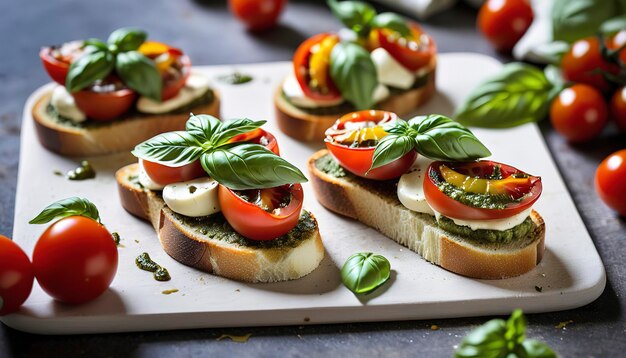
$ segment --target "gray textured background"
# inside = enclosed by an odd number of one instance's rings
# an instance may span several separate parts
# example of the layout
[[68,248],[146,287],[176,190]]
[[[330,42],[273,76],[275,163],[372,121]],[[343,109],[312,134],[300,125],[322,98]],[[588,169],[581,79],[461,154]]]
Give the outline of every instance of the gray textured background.
[[[71,39],[93,37],[106,38],[111,31],[122,26],[138,26],[147,30],[152,38],[174,44],[187,52],[196,64],[205,65],[289,60],[298,44],[310,35],[339,28],[339,23],[331,17],[323,1],[291,1],[278,28],[256,35],[248,33],[228,13],[225,1],[171,1],[127,0],[104,1],[84,0],[43,0],[13,1],[5,0],[0,3],[0,130],[0,233],[12,234],[19,147],[19,131],[24,101],[33,90],[48,81],[36,54],[42,45],[55,44]],[[46,355],[108,357],[129,356],[171,357],[194,356],[386,356],[451,356],[455,346],[470,329],[489,318],[479,318],[356,324],[259,328],[215,329],[84,336],[37,336],[18,332],[0,324],[0,357],[20,356],[41,357]],[[546,314],[529,315],[528,335],[545,341],[563,356],[621,356],[626,349],[626,321],[624,313],[626,272],[624,263],[626,224],[600,202],[593,188],[593,175],[600,160],[615,150],[626,147],[626,137],[609,130],[601,139],[582,146],[570,146],[551,130],[547,122],[541,124],[542,131],[606,266],[608,281],[604,294],[594,303],[575,310]],[[432,18],[423,25],[436,40],[440,52],[473,51],[499,57],[475,31],[475,11],[461,4],[450,12]],[[223,333],[238,334],[253,333],[246,344],[215,340]],[[554,328],[558,323],[573,320],[565,329]],[[437,324],[441,329],[431,332],[431,324]]]

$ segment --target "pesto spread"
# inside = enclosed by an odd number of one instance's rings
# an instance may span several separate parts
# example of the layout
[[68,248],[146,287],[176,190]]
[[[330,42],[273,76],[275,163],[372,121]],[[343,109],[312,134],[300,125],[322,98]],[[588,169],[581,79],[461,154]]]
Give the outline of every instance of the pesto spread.
[[325,155],[317,160],[315,163],[316,168],[321,171],[327,174],[338,178],[345,177],[346,173],[344,169],[340,166],[338,162],[329,155]]
[[135,262],[138,268],[146,271],[153,272],[154,279],[158,281],[169,281],[171,278],[167,269],[159,265],[151,259],[148,253],[144,252],[135,259]]
[[484,241],[492,243],[509,243],[526,237],[531,231],[533,227],[533,223],[530,217],[520,224],[514,227],[504,231],[483,229],[473,230],[470,227],[457,225],[454,221],[446,217],[441,216],[438,221],[438,226],[444,230],[453,234],[458,235],[473,240],[480,241]]
[[70,171],[66,175],[67,179],[72,180],[81,180],[92,179],[96,177],[96,172],[88,161],[82,161],[79,167]]
[[219,79],[220,80],[225,83],[235,85],[244,84],[252,81],[253,77],[249,75],[240,73],[241,72],[233,72],[233,73],[226,75],[220,76]]

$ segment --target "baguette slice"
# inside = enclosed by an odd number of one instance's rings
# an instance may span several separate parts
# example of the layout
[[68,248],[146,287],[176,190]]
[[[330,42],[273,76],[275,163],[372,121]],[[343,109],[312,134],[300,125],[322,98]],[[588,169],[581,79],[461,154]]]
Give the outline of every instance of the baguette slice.
[[52,90],[45,93],[37,100],[32,110],[36,130],[40,143],[50,151],[69,156],[85,156],[100,155],[131,150],[138,144],[158,134],[171,131],[183,130],[189,117],[189,112],[208,114],[219,117],[220,111],[220,94],[213,88],[213,99],[210,103],[192,108],[184,113],[155,115],[151,114],[136,115],[122,120],[116,120],[89,128],[81,128],[64,125],[59,123],[48,114],[47,107],[50,102]]
[[[322,141],[325,137],[325,131],[334,124],[337,119],[345,113],[338,113],[323,115],[316,115],[308,113],[289,102],[283,95],[282,86],[282,82],[274,94],[275,113],[278,126],[287,135],[297,140],[304,141]],[[418,88],[405,91],[391,96],[376,106],[377,109],[394,112],[400,117],[414,113],[418,108],[432,97],[435,92],[435,69],[433,68],[432,72],[429,76],[426,84]]]
[[330,154],[325,150],[321,150],[310,157],[308,164],[311,182],[319,202],[328,209],[339,214],[355,219],[377,230],[402,245],[416,252],[428,261],[450,271],[465,276],[482,279],[500,279],[521,275],[533,269],[541,260],[544,252],[545,226],[543,219],[535,210],[530,215],[534,226],[527,238],[508,244],[497,244],[481,243],[448,233],[438,227],[434,217],[409,210],[399,202],[396,192],[396,183],[392,181],[378,182],[359,178],[339,169],[331,175],[317,168],[316,162]]
[[159,194],[143,188],[131,180],[138,175],[139,168],[137,164],[132,164],[117,170],[116,177],[121,204],[129,213],[151,222],[156,231],[162,247],[168,255],[185,265],[194,267],[213,274],[240,281],[253,282],[273,282],[297,279],[310,273],[317,267],[323,258],[325,252],[316,221],[312,214],[303,214],[297,226],[288,234],[297,237],[291,244],[275,245],[271,242],[258,242],[244,239],[233,231],[227,223],[215,220],[221,232],[229,233],[229,237],[238,241],[224,240],[207,235],[203,228],[214,216],[207,217],[196,220],[175,213],[168,208]]

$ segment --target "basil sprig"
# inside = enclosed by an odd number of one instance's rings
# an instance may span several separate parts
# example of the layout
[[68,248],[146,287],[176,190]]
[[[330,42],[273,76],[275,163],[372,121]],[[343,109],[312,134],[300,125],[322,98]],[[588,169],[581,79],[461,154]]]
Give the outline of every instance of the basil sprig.
[[600,5],[597,0],[555,0],[551,13],[552,17],[553,39],[559,41],[564,41],[570,43],[582,38],[596,35],[599,28],[603,22],[614,16],[617,12],[617,6],[615,1],[602,1]]
[[484,357],[517,357],[540,358],[556,358],[556,355],[552,349],[544,343],[537,340],[530,339],[526,339],[526,320],[521,310],[516,309],[508,320],[496,319],[491,320],[474,330],[464,338],[455,353],[455,358]]
[[378,84],[376,68],[368,51],[357,44],[346,42],[336,44],[331,52],[330,61],[330,76],[344,98],[352,103],[358,110],[371,108],[374,104],[373,94]]
[[142,30],[131,28],[121,28],[112,33],[106,43],[96,39],[90,39],[83,42],[86,49],[85,54],[71,64],[66,79],[66,89],[72,93],[82,90],[94,82],[106,78],[114,69],[125,85],[143,95],[156,101],[161,101],[162,79],[153,61],[136,51],[147,38],[147,34]]
[[435,160],[456,161],[468,161],[490,156],[491,152],[477,139],[469,129],[445,116],[437,114],[433,114],[425,116],[418,116],[406,121],[401,120],[391,123],[384,128],[389,134],[382,139],[375,148],[371,170],[394,161],[413,150],[424,156]]
[[192,115],[186,124],[186,131],[169,132],[158,135],[136,146],[132,152],[136,157],[174,167],[182,166],[193,162],[199,159],[205,171],[214,179],[221,184],[231,189],[238,190],[269,188],[287,184],[306,182],[306,178],[299,169],[261,145],[246,143],[228,143],[234,136],[251,131],[266,123],[266,121],[253,121],[249,119],[240,119],[224,123],[220,122],[217,118],[207,115]]
[[341,270],[341,278],[344,285],[353,292],[357,294],[366,294],[371,292],[382,285],[389,279],[391,270],[389,261],[385,257],[369,252],[364,253],[357,253],[350,256],[344,264]]
[[395,13],[388,12],[377,14],[376,10],[369,4],[359,1],[343,1],[339,2],[335,0],[328,0],[328,5],[333,13],[347,28],[352,30],[361,38],[367,38],[371,30],[377,28],[386,28],[397,32],[402,36],[406,36],[411,33],[410,29],[405,18]]
[[73,216],[82,216],[90,218],[101,223],[98,210],[94,204],[87,199],[78,197],[71,197],[69,198],[60,200],[48,206],[39,214],[36,217],[29,221],[29,224],[44,224],[53,220]]

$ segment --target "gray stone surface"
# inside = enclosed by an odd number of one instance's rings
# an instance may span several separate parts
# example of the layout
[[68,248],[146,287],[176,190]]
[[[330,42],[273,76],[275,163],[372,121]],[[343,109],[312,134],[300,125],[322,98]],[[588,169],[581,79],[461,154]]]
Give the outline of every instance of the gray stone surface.
[[[289,60],[298,44],[312,34],[339,28],[339,23],[330,16],[323,1],[291,1],[278,28],[262,34],[249,34],[228,14],[225,1],[148,1],[41,0],[5,1],[0,2],[0,129],[0,233],[10,235],[12,231],[19,146],[19,131],[23,104],[29,93],[49,80],[40,65],[37,53],[40,46],[76,38],[93,37],[106,38],[109,32],[119,27],[133,25],[146,29],[152,37],[182,47],[198,65]],[[482,318],[290,327],[215,329],[84,336],[37,336],[18,332],[0,324],[0,357],[87,356],[98,357],[141,356],[160,357],[209,356],[340,356],[451,356],[455,346],[468,331],[489,318]],[[601,139],[583,146],[570,146],[550,128],[549,123],[542,123],[542,131],[606,266],[608,281],[606,289],[597,301],[579,309],[555,313],[530,315],[528,336],[544,340],[564,357],[603,357],[623,355],[626,350],[626,319],[624,314],[626,283],[625,255],[626,224],[600,202],[593,188],[593,174],[599,161],[612,152],[626,146],[626,136],[609,132]],[[423,25],[433,35],[441,52],[472,51],[498,56],[475,31],[475,11],[462,5],[450,12],[433,18]],[[215,340],[224,333],[231,334],[253,333],[246,344]],[[561,321],[574,321],[563,329],[555,328]],[[433,324],[439,325],[439,330],[430,330]]]

